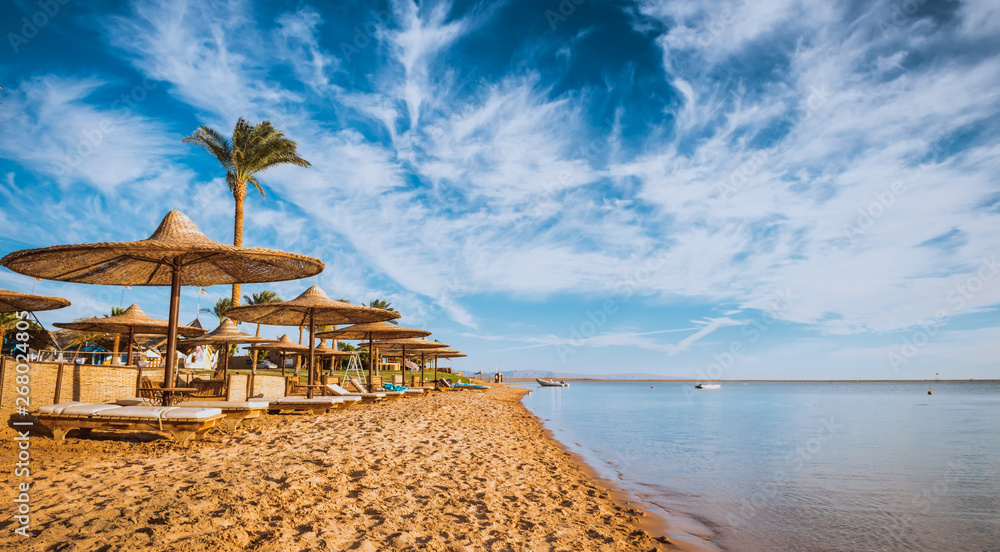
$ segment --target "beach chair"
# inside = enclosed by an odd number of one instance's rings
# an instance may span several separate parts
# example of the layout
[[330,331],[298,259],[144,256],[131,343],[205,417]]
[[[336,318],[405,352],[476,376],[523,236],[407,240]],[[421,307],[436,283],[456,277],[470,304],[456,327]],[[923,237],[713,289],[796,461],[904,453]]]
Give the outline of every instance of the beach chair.
[[[405,393],[401,391],[392,391],[386,390],[384,387],[375,391],[384,394],[387,400],[400,399],[404,397]],[[356,388],[360,390],[364,390],[364,383],[360,379],[356,378],[352,378],[348,381]]]
[[[151,390],[141,391],[136,391],[139,398],[151,401],[155,398],[154,394],[155,392]],[[147,376],[142,376],[140,383],[140,387],[148,389],[156,387]]]
[[258,399],[253,399],[246,401],[189,401],[181,404],[185,407],[200,408],[219,408],[225,416],[223,421],[230,432],[234,432],[240,424],[249,420],[258,419],[269,407],[269,401]]
[[70,402],[40,407],[36,415],[40,423],[50,430],[57,441],[64,441],[67,433],[74,429],[81,429],[86,436],[92,429],[117,430],[138,430],[167,432],[176,441],[185,443],[194,438],[198,438],[225,418],[219,408],[201,408],[146,406],[122,406],[115,404],[101,404]]
[[337,384],[331,384],[325,384],[327,390],[337,396],[342,397],[356,397],[362,399],[362,403],[373,403],[383,401],[386,397],[385,393],[351,392]]
[[221,397],[225,396],[226,386],[226,381],[223,379],[210,379],[204,380],[196,377],[190,382],[189,386],[198,389],[192,396],[203,397]]
[[390,384],[384,384],[383,386],[386,392],[403,392],[405,397],[418,397],[423,396],[425,390],[421,389],[415,389],[408,387],[400,385]]
[[341,407],[345,401],[339,397],[331,397],[327,396],[315,397],[311,399],[299,396],[289,396],[276,399],[266,399],[269,403],[268,412],[272,414],[277,414],[283,411],[309,412],[315,415],[322,414]]

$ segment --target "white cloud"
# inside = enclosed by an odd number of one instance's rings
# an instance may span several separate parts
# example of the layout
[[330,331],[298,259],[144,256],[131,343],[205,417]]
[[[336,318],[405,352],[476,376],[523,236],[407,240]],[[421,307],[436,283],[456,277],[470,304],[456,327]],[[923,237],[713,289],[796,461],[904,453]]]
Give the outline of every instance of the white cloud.
[[[50,75],[43,75],[18,83],[6,100],[4,109],[0,111],[0,120],[5,128],[14,129],[0,136],[0,151],[5,157],[14,159],[37,174],[52,178],[64,186],[83,182],[103,192],[111,192],[123,184],[154,177],[166,170],[165,156],[178,149],[162,124],[141,114],[142,104],[157,85],[148,82],[132,83],[110,82],[94,78],[75,79]],[[102,105],[95,105],[89,98],[98,93],[115,93],[116,98]]]

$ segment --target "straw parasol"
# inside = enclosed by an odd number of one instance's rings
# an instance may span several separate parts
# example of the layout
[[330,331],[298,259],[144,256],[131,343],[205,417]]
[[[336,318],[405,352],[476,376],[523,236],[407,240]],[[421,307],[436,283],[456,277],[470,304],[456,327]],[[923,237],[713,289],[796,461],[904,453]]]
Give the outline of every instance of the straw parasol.
[[[404,341],[408,338],[416,338],[431,335],[429,331],[401,327],[383,322],[374,322],[376,323],[359,324],[327,332],[318,333],[317,337],[325,339],[330,338],[348,340],[367,340],[370,352],[368,369],[369,375],[368,380],[371,381],[374,374],[374,354],[372,350],[374,340],[395,339]],[[403,344],[404,356],[406,345]]]
[[[323,343],[315,347],[314,353],[316,357],[325,358],[341,356],[349,356],[353,353],[347,351],[343,351],[332,348]],[[321,361],[320,372],[322,372],[323,364]],[[331,364],[331,371],[334,367]]]
[[433,357],[434,361],[434,379],[437,380],[438,365],[437,362],[439,358],[456,358],[465,357],[469,356],[456,350],[438,349],[427,351],[428,355]]
[[[312,286],[295,299],[288,301],[258,305],[250,305],[235,307],[227,311],[227,315],[237,320],[254,323],[287,326],[307,326],[309,330],[309,384],[314,386],[317,378],[315,371],[315,344],[314,333],[316,325],[337,325],[384,321],[400,317],[397,312],[356,305],[331,299],[317,286]],[[309,386],[307,396],[312,399],[313,388]]]
[[28,311],[41,311],[58,309],[70,306],[71,302],[63,298],[22,293],[4,289],[0,289],[0,313]]
[[[120,315],[105,317],[94,317],[66,323],[53,323],[55,327],[71,330],[91,332],[100,332],[129,335],[127,365],[131,366],[133,362],[133,343],[137,334],[152,335],[161,335],[168,334],[170,327],[169,321],[151,318],[137,305],[133,304]],[[205,333],[204,329],[179,324],[176,329],[179,334],[187,336],[196,336]],[[141,366],[138,370],[136,381],[138,390],[142,374]]]
[[202,336],[181,341],[180,344],[193,346],[202,345],[226,345],[226,360],[223,369],[223,377],[228,374],[229,362],[229,346],[234,344],[261,343],[273,342],[275,340],[259,337],[239,331],[237,324],[228,318],[225,318],[219,326],[211,332]]
[[324,266],[320,260],[307,256],[260,248],[244,248],[218,243],[206,237],[188,217],[178,211],[170,211],[148,239],[130,242],[114,242],[74,245],[64,245],[12,252],[0,260],[0,264],[21,274],[55,280],[104,285],[171,286],[165,381],[170,385],[174,379],[180,289],[182,285],[202,287],[221,284],[270,282],[298,279],[322,273]]
[[[281,355],[281,367],[283,377],[285,372],[285,357],[286,353],[304,354],[308,352],[309,348],[307,346],[296,343],[290,339],[288,335],[284,334],[277,340],[269,343],[247,347],[251,351],[275,351]],[[254,389],[254,382],[256,371],[256,365],[252,367],[250,387],[249,391],[252,396]]]
[[[400,350],[405,359],[406,348],[423,353],[429,350],[446,348],[450,345],[424,339],[412,339],[391,339],[378,341],[374,343],[375,346],[381,348],[389,350]],[[424,356],[422,353],[421,358],[421,383],[424,379]]]

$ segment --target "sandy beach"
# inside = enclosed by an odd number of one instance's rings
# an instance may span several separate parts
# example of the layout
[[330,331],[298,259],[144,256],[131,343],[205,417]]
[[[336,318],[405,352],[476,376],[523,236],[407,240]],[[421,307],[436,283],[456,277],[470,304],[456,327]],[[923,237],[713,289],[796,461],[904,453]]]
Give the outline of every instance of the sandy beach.
[[[488,392],[453,391],[377,405],[364,405],[316,417],[301,415],[266,416],[255,425],[232,434],[216,429],[187,447],[156,435],[94,431],[90,439],[69,438],[62,445],[40,435],[32,438],[32,538],[14,536],[10,515],[0,521],[0,549],[21,551],[148,550],[209,551],[376,550],[490,551],[679,550],[666,536],[663,522],[623,501],[621,495],[595,479],[552,439],[519,401],[526,390],[496,386]],[[12,473],[4,470],[3,504],[14,504]],[[14,464],[11,440],[4,440],[1,457],[6,466]]]

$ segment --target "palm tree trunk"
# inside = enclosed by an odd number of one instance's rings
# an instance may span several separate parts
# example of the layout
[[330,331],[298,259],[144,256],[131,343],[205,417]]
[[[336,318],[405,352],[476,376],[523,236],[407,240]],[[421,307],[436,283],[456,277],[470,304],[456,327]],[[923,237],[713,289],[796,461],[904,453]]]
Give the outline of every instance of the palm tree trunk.
[[[258,352],[255,348],[252,352],[252,365],[255,370],[258,356]],[[260,334],[261,324],[257,324],[256,333],[256,337],[259,338]],[[258,342],[254,344],[259,344]]]
[[[244,213],[245,183],[238,183],[238,189],[234,190],[235,208],[234,235],[234,246],[238,247],[242,247],[243,239]],[[241,286],[238,282],[232,285],[232,294],[231,298],[233,307],[239,306],[241,297]]]

